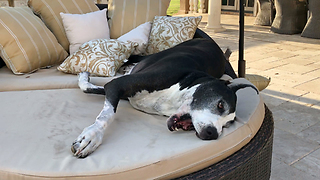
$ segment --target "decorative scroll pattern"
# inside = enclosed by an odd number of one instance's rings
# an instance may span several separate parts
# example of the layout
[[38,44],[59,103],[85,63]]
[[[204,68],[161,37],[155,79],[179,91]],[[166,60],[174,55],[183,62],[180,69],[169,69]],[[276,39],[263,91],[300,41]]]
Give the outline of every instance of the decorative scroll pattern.
[[129,42],[122,42],[117,40],[97,39],[85,43],[72,55],[67,58],[57,69],[63,72],[75,74],[86,71],[94,75],[101,76],[115,76],[118,69],[122,66],[125,61],[132,53],[137,43]]

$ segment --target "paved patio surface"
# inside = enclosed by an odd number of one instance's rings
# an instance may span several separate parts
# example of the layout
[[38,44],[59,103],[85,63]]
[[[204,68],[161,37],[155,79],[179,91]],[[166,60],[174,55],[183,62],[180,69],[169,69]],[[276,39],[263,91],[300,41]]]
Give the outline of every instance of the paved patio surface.
[[[264,100],[273,113],[275,121],[274,143],[273,154],[271,180],[316,180],[320,179],[320,40],[314,39],[304,38],[299,35],[284,35],[276,34],[270,31],[270,27],[255,26],[253,23],[255,17],[249,16],[245,16],[245,50],[244,57],[246,61],[246,74],[258,74],[267,77],[271,77],[271,83],[267,88],[261,92]],[[237,71],[239,27],[239,22],[238,15],[223,14],[221,18],[221,24],[227,31],[220,33],[213,33],[213,31],[205,28],[207,18],[205,14],[199,27],[208,34],[223,48],[229,47],[233,52],[230,59],[232,65]]]

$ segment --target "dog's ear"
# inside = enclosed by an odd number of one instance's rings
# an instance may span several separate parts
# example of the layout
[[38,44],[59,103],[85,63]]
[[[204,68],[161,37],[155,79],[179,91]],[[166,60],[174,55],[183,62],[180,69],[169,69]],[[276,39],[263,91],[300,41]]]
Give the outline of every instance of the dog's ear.
[[257,93],[258,94],[259,94],[259,90],[254,86],[250,84],[233,84],[229,82],[228,87],[235,93],[240,89],[247,88],[245,87],[250,87],[254,89]]
[[225,80],[227,81],[224,81],[225,85],[229,86],[231,83],[229,80]]

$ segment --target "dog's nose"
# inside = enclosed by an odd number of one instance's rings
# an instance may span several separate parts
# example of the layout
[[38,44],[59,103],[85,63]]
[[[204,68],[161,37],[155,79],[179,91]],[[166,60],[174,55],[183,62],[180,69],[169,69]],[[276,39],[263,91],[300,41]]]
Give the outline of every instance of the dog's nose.
[[209,127],[204,128],[200,134],[200,138],[204,140],[213,140],[217,139],[219,135],[217,130],[216,128],[212,126],[207,126]]

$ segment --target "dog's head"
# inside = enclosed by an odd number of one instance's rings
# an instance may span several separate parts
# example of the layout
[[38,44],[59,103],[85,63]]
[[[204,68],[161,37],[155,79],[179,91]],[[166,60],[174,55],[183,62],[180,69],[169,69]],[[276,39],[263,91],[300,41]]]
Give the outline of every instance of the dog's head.
[[183,104],[179,109],[177,113],[169,117],[167,121],[167,124],[170,131],[175,131],[179,129],[182,129],[187,131],[191,130],[195,130],[198,137],[203,140],[212,140],[217,139],[221,135],[223,127],[229,127],[230,124],[234,122],[236,116],[235,114],[237,98],[235,92],[240,89],[247,87],[251,87],[258,91],[254,86],[247,84],[237,84],[235,85],[231,84],[227,81],[221,81],[213,80],[199,85],[193,94],[192,99],[188,102]]

